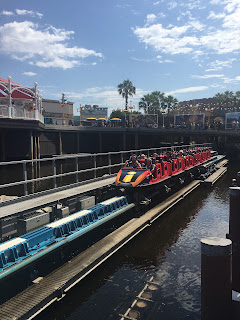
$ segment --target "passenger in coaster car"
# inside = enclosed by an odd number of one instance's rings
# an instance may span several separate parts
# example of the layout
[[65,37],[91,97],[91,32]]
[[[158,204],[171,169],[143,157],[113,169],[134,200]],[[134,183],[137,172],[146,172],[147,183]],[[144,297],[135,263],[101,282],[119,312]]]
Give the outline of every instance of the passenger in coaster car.
[[141,165],[143,168],[145,166],[147,159],[146,155],[145,154],[141,154],[137,159],[138,161]]
[[183,150],[180,150],[178,156],[178,158],[180,158],[184,159],[185,158],[183,154]]
[[152,157],[152,163],[155,164],[153,163],[157,163],[161,162],[161,158],[160,155],[159,155],[156,153],[154,153]]
[[126,160],[125,165],[127,167],[137,168],[141,168],[141,166],[139,162],[137,161],[137,157],[135,154],[131,156],[130,160]]
[[172,153],[169,151],[167,151],[165,156],[164,157],[163,161],[172,162]]
[[150,170],[151,174],[151,175],[155,177],[156,169],[156,168],[155,164],[152,163],[152,159],[150,158],[148,158],[147,161],[145,168],[149,170]]

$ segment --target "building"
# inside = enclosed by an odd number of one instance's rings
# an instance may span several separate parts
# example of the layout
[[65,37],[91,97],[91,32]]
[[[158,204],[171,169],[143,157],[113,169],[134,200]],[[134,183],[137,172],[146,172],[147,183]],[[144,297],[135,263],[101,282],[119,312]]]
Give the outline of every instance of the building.
[[44,119],[45,124],[52,124],[61,125],[65,122],[66,125],[72,125],[74,121],[73,120],[73,102],[65,101],[64,101],[63,105],[61,102],[57,100],[43,99],[42,102],[43,111]]
[[80,107],[80,111],[79,109],[80,115],[74,117],[75,121],[75,125],[79,125],[81,120],[81,122],[85,122],[88,121],[92,119],[93,121],[96,120],[107,120],[108,114],[108,108],[106,107],[100,107],[97,105],[92,105],[94,106],[88,105],[87,105]]

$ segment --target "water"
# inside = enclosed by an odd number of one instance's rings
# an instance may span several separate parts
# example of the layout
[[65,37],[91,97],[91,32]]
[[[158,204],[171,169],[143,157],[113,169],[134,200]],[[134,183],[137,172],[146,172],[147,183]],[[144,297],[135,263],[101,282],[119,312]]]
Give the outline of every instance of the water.
[[[228,213],[229,207],[228,188],[231,184],[231,179],[235,177],[239,167],[235,164],[231,164],[227,174],[218,181],[214,187],[203,187],[194,191],[191,195],[148,228],[129,243],[72,290],[67,295],[61,302],[51,307],[37,319],[73,320],[78,319],[90,320],[121,319],[121,315],[125,313],[143,289],[145,294],[151,301],[146,300],[134,305],[128,314],[139,319],[162,319],[166,320],[185,319],[200,319],[200,241],[202,237],[214,236],[225,237],[228,232]],[[152,276],[157,285],[148,286],[148,282]]]

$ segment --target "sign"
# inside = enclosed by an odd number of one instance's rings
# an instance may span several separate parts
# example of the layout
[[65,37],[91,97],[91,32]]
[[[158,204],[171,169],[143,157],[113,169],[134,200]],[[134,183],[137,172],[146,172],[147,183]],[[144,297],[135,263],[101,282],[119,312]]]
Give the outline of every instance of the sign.
[[225,125],[226,129],[231,129],[236,130],[234,129],[239,129],[240,121],[240,112],[237,112],[233,113],[226,113]]
[[176,126],[180,126],[189,127],[193,125],[193,124],[201,126],[204,124],[205,116],[204,114],[184,114],[182,115],[175,115],[175,121],[174,121]]
[[135,127],[158,127],[158,115],[154,114],[129,114],[129,120],[130,124],[131,124]]

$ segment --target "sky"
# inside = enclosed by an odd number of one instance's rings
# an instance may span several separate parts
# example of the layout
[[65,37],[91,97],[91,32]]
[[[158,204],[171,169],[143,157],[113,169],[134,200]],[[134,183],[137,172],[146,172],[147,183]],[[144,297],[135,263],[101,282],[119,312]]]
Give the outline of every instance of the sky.
[[90,0],[86,1],[72,0],[65,1],[61,0],[27,0],[2,0],[0,16],[0,62],[1,70],[0,77],[6,79],[9,74],[14,82],[31,87],[37,82],[43,98],[59,100],[64,92],[67,100],[73,101],[75,114],[79,105],[92,104],[109,107],[110,110],[124,107],[124,101],[117,91],[117,86],[128,78],[136,88],[136,94],[129,102],[137,108],[139,101],[143,95],[156,90],[172,95],[180,101],[211,97],[219,92],[240,90],[240,0],[105,0]]

